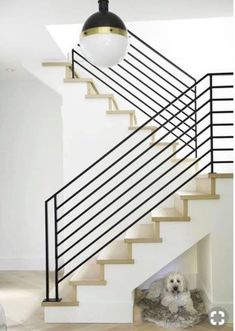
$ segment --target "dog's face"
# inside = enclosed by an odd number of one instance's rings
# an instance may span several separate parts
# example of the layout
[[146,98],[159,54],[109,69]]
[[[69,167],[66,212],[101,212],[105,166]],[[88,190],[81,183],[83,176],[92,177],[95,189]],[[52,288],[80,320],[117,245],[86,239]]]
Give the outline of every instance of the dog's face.
[[178,294],[187,291],[187,288],[186,281],[183,275],[177,272],[173,273],[170,273],[165,279],[165,287],[166,291],[170,292],[173,294]]

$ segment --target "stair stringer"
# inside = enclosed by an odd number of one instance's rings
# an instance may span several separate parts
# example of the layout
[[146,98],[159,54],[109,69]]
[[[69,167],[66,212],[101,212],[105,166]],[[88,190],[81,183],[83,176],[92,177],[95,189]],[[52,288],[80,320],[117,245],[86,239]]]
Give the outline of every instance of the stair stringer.
[[[105,265],[105,278],[107,282],[107,286],[83,286],[78,287],[77,293],[80,303],[79,307],[45,307],[45,318],[46,322],[57,323],[133,323],[133,290],[146,280],[199,241],[208,234],[211,234],[212,263],[212,272],[213,278],[212,282],[218,282],[217,275],[221,267],[226,278],[225,283],[231,282],[231,271],[228,263],[224,263],[224,254],[221,254],[221,243],[226,243],[226,251],[231,251],[232,239],[232,180],[217,179],[217,194],[220,194],[220,199],[216,200],[192,200],[188,202],[189,206],[189,214],[191,221],[186,223],[182,222],[162,222],[161,227],[161,236],[164,241],[160,244],[132,244],[132,257],[135,263],[131,265]],[[212,303],[220,303],[220,307],[224,299],[218,296],[217,287],[213,286],[214,289],[211,297]],[[226,223],[222,225],[224,219]]]

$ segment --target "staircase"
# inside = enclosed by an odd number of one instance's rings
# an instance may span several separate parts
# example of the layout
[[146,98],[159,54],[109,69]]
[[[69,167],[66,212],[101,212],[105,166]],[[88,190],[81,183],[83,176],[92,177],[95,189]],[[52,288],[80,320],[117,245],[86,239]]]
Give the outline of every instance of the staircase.
[[[107,102],[106,116],[111,116],[114,122],[117,117],[127,117],[126,127],[129,134],[49,198],[45,201],[46,231],[46,298],[42,304],[45,308],[45,321],[53,323],[131,323],[133,319],[133,307],[134,289],[151,276],[210,233],[215,241],[222,240],[218,235],[223,215],[231,219],[231,168],[232,134],[221,129],[225,126],[229,130],[232,125],[230,117],[232,113],[230,91],[233,86],[230,82],[231,73],[209,73],[197,81],[148,45],[131,32],[134,41],[130,49],[140,52],[134,42],[141,43],[168,65],[173,66],[175,71],[170,71],[161,65],[160,69],[182,85],[173,84],[168,78],[166,84],[174,86],[175,92],[156,81],[172,97],[168,100],[163,92],[152,91],[165,99],[164,105],[144,91],[144,98],[130,89],[120,80],[127,68],[122,64],[117,68],[104,71],[98,68],[94,68],[83,58],[81,63],[74,58],[83,56],[75,49],[72,53],[72,63],[47,61],[43,63],[42,70],[59,70],[58,81],[62,79],[61,74],[65,68],[64,86],[74,91],[79,89],[81,84],[87,87],[85,98],[90,105]],[[131,52],[128,56],[140,64],[149,66],[146,61],[152,62],[151,71],[157,74],[160,62],[145,52],[140,53],[147,58],[145,62]],[[62,93],[63,88],[52,79],[48,84]],[[97,85],[99,81],[110,89],[108,93],[102,93]],[[118,97],[128,102],[130,106],[120,109]],[[85,78],[75,69],[77,64],[83,74],[87,72],[95,78]],[[144,116],[139,124],[137,111],[143,112]],[[135,64],[127,57],[126,63],[134,68]],[[227,231],[223,232],[224,238],[230,233],[229,222]],[[137,75],[129,70],[128,75],[136,79]],[[133,80],[128,77],[127,81],[135,87]],[[114,80],[112,74],[118,75],[119,80]],[[144,85],[146,80],[140,72]],[[223,121],[217,119],[222,113]]]

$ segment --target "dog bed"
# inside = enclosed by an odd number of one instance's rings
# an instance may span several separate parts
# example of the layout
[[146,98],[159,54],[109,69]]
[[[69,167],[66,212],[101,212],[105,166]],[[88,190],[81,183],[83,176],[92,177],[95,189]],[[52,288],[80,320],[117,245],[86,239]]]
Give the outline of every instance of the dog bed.
[[197,311],[197,314],[191,314],[182,307],[181,306],[176,314],[172,314],[169,309],[161,305],[159,297],[155,302],[146,298],[148,291],[146,290],[138,290],[136,293],[136,304],[141,307],[142,311],[142,319],[156,324],[161,327],[166,328],[184,328],[191,327],[199,323],[204,320],[208,317],[205,308],[200,291],[196,289],[191,291],[191,297],[193,301],[194,307]]

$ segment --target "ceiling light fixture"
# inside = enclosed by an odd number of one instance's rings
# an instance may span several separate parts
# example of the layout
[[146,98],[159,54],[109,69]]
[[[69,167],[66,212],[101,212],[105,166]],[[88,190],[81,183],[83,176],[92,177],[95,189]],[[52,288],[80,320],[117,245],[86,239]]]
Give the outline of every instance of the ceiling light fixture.
[[119,63],[125,56],[127,51],[128,41],[128,33],[125,25],[121,19],[115,14],[109,11],[108,7],[109,1],[107,0],[98,0],[99,7],[99,11],[90,16],[86,21],[83,27],[80,37],[80,44],[82,52],[85,58],[90,62],[95,65],[99,67],[110,67],[115,65]]

